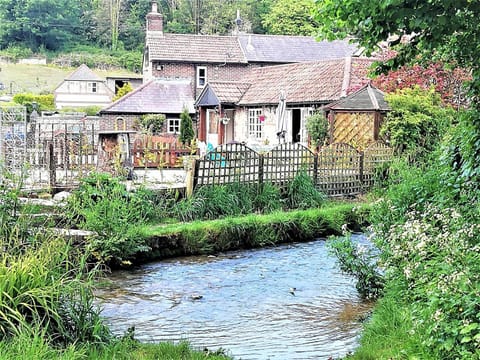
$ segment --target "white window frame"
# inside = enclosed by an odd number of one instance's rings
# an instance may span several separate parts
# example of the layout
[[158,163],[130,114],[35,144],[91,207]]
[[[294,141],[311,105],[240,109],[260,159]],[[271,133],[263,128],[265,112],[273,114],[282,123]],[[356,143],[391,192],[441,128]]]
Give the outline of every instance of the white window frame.
[[167,133],[175,134],[179,134],[180,132],[180,127],[181,119],[179,118],[167,118]]
[[260,115],[263,115],[263,109],[259,108],[250,108],[252,109],[248,109],[248,137],[256,139],[261,139],[263,138],[264,128],[264,123],[265,119],[262,123],[260,120]]
[[87,91],[90,93],[97,93],[98,91],[98,86],[97,82],[87,82]]
[[[198,66],[197,69],[197,75],[196,79],[197,85],[198,88],[202,88],[206,86],[207,82],[207,67],[205,66]],[[203,75],[201,75],[202,69],[203,71]]]

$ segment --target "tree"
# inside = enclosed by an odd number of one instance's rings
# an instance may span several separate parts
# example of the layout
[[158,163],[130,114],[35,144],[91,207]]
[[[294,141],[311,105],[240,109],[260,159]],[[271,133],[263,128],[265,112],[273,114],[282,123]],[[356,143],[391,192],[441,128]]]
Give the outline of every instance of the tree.
[[26,44],[29,48],[35,51],[43,48],[49,50],[55,50],[60,49],[65,45],[74,39],[79,40],[80,24],[81,13],[80,6],[76,0],[26,0],[22,1],[12,0],[0,0],[0,48],[2,48],[20,43]]
[[271,34],[298,35],[312,35],[317,25],[316,22],[311,15],[314,5],[314,0],[299,0],[295,1],[287,0],[277,0],[272,6],[270,12],[265,14],[263,18],[263,24]]
[[335,39],[353,36],[356,41],[370,53],[376,49],[381,42],[389,40],[392,47],[397,50],[397,56],[387,61],[387,67],[394,67],[423,58],[428,59],[439,57],[454,61],[460,66],[472,69],[473,80],[471,84],[471,93],[478,107],[480,91],[480,49],[478,45],[480,41],[480,28],[477,23],[480,15],[480,5],[479,1],[463,0],[432,0],[428,1],[406,0],[382,0],[374,1],[352,0],[339,1],[333,0],[316,0],[316,5],[314,11],[314,17],[319,24],[319,34],[320,38]]
[[440,62],[432,62],[427,64],[415,64],[411,66],[405,65],[398,69],[390,71],[386,74],[381,74],[373,80],[373,84],[384,92],[391,93],[395,92],[396,90],[410,88],[417,86],[425,90],[427,90],[433,87],[440,97],[445,105],[450,105],[459,108],[465,108],[469,103],[466,98],[465,82],[472,80],[470,75],[464,68],[454,68],[447,66]]
[[181,121],[180,124],[180,140],[182,144],[186,144],[190,145],[192,141],[195,137],[195,132],[194,134],[192,119],[189,114],[188,109],[184,108],[180,116]]

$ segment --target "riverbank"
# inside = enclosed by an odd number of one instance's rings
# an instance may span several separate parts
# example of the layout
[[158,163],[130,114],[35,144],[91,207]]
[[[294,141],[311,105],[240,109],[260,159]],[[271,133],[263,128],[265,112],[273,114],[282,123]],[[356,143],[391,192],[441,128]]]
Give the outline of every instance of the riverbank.
[[338,235],[342,233],[342,226],[346,225],[353,230],[359,230],[364,224],[370,205],[366,203],[329,202],[322,207],[305,210],[297,210],[285,212],[277,212],[261,215],[257,214],[206,221],[197,221],[189,223],[179,223],[164,225],[148,225],[137,228],[138,239],[151,249],[137,253],[132,262],[136,264],[170,257],[190,255],[207,255],[229,250],[246,249],[277,245],[283,243],[309,241],[319,237],[326,237],[330,235]]

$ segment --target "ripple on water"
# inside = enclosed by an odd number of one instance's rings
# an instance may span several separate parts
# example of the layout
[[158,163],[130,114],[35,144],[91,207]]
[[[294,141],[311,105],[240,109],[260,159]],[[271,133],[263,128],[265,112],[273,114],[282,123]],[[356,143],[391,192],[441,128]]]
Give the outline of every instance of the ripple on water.
[[323,241],[319,240],[308,243],[293,244],[266,249],[233,252],[215,257],[192,257],[156,262],[131,271],[117,271],[110,278],[111,284],[97,293],[104,309],[103,314],[116,334],[122,334],[129,326],[135,326],[137,338],[143,341],[178,341],[186,339],[195,347],[214,349],[227,349],[235,358],[248,359],[324,359],[341,356],[354,349],[361,326],[360,320],[369,310],[371,305],[361,302],[354,287],[353,279],[341,273],[334,259],[330,257]]

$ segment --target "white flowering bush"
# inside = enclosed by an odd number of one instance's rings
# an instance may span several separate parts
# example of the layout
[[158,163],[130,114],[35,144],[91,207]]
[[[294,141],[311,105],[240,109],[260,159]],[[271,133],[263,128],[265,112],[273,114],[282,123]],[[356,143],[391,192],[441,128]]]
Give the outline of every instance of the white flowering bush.
[[480,359],[480,223],[477,210],[470,211],[467,218],[454,208],[443,208],[426,204],[422,206],[422,211],[417,211],[415,205],[406,215],[406,222],[399,224],[393,224],[389,227],[383,225],[374,227],[377,243],[384,253],[383,258],[387,279],[402,282],[405,286],[405,301],[411,305],[416,334],[422,337],[423,345],[431,350],[437,359]]

